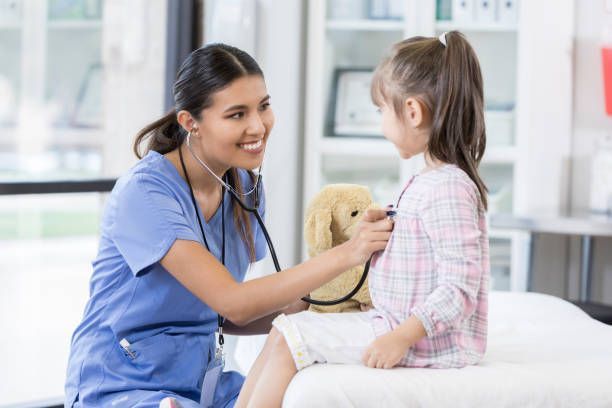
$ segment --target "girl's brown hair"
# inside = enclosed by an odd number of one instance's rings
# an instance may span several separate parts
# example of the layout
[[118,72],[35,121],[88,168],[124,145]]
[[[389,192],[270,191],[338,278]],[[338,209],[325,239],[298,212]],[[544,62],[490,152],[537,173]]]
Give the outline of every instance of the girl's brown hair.
[[[170,152],[180,147],[186,138],[187,133],[179,124],[177,120],[177,113],[182,110],[188,111],[196,120],[201,120],[201,111],[211,106],[213,94],[227,87],[236,79],[250,75],[255,75],[263,77],[263,73],[255,60],[247,53],[237,48],[223,44],[211,44],[193,51],[185,60],[178,71],[176,80],[173,86],[173,93],[175,105],[173,109],[160,119],[146,126],[137,134],[133,147],[134,152],[139,159],[151,150],[163,154]],[[249,216],[239,205],[233,205],[234,222],[249,253],[251,261],[255,261],[255,249],[252,229]],[[228,182],[240,194],[243,190],[237,168],[231,168],[228,172]],[[148,142],[142,154],[141,144]],[[250,172],[251,180],[255,179],[254,175]]]
[[371,91],[373,103],[380,106],[384,101],[390,101],[397,116],[403,117],[403,106],[407,97],[416,97],[422,101],[431,114],[432,119],[431,132],[427,147],[428,155],[442,162],[454,164],[467,173],[478,189],[484,209],[487,209],[487,189],[478,172],[478,167],[485,151],[486,141],[484,113],[483,81],[479,63],[476,54],[461,32],[452,31],[445,34],[446,46],[436,37],[413,37],[402,41],[394,45],[390,54],[378,66],[373,77]]

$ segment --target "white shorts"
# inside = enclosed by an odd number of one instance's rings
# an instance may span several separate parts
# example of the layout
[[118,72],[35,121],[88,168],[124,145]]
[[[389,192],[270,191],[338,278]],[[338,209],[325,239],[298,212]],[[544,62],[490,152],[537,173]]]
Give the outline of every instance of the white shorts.
[[339,313],[320,313],[306,311],[289,315],[281,314],[271,323],[283,334],[291,352],[298,370],[302,369],[315,363],[325,363],[356,364],[360,363],[364,351],[376,338],[369,312]]

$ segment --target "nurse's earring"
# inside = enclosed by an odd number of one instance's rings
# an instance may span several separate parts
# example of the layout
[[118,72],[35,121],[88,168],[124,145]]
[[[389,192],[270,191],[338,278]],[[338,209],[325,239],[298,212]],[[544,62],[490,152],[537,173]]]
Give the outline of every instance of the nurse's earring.
[[192,139],[199,139],[198,128],[194,126],[189,132],[187,138],[187,143],[190,147]]
[[198,132],[198,128],[197,127],[193,127],[190,132],[190,137],[195,138],[197,139],[199,136]]

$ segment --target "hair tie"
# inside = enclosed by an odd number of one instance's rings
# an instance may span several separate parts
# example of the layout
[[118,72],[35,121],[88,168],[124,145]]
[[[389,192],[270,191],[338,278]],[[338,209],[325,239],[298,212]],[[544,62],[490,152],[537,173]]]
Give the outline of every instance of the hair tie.
[[439,40],[443,45],[444,47],[448,47],[447,46],[446,36],[447,32],[443,32],[438,38]]

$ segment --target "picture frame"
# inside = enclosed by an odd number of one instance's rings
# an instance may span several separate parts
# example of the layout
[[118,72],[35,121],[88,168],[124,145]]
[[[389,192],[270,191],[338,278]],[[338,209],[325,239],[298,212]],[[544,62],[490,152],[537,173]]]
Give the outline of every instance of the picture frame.
[[374,68],[335,68],[327,122],[328,126],[328,133],[332,136],[359,136],[382,137],[381,128],[381,117],[371,100],[370,87]]

